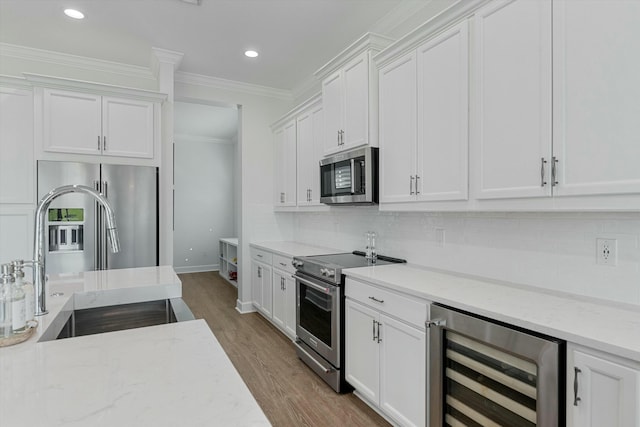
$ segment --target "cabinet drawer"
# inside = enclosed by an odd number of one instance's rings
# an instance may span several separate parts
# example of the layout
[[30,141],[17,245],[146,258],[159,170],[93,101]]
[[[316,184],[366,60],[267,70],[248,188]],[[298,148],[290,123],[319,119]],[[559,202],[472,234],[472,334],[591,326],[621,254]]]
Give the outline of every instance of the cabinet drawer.
[[428,305],[426,301],[411,297],[398,294],[392,291],[348,278],[346,280],[346,296],[359,302],[412,324],[422,330],[425,330],[425,323],[427,319]]
[[283,270],[291,274],[295,274],[295,269],[292,264],[292,257],[287,257],[275,254],[273,254],[273,267],[278,269]]
[[251,247],[251,256],[254,260],[265,263],[271,265],[272,263],[272,253],[264,250],[253,247]]

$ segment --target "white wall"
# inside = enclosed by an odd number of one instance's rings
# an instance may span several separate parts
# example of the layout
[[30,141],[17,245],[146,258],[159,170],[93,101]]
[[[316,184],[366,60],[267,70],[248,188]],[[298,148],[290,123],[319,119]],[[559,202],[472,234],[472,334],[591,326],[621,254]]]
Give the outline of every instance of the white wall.
[[177,273],[218,270],[219,264],[219,239],[223,237],[234,237],[236,216],[235,187],[236,146],[231,140],[224,143],[208,141],[192,140],[182,137],[176,137],[175,142],[174,173],[175,178],[174,237],[174,267]]
[[[298,241],[346,250],[364,249],[365,231],[372,230],[378,233],[377,245],[379,253],[407,259],[411,263],[428,267],[515,283],[640,306],[640,214],[598,213],[406,213],[380,212],[374,207],[352,207],[348,208],[333,208],[327,213],[296,213],[294,237]],[[616,267],[596,265],[596,237],[616,238],[618,246],[618,264]],[[445,229],[445,244],[439,247],[436,242],[436,228]]]

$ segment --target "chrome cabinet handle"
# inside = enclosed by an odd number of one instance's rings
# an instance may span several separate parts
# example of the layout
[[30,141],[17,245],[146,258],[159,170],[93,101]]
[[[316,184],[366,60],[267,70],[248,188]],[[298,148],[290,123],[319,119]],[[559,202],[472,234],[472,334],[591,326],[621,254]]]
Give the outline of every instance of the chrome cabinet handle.
[[552,158],[552,165],[551,176],[552,186],[556,186],[558,185],[557,176],[557,166],[558,160],[554,155]]
[[101,149],[101,139],[99,134],[97,137],[97,148],[99,152]]
[[286,265],[288,264],[280,262],[279,264],[284,267],[288,266]]
[[103,151],[106,151],[107,149],[106,140],[106,136],[103,136]]
[[259,266],[257,271],[258,275],[258,278],[261,278],[262,276],[262,270],[260,266]]
[[420,191],[418,189],[418,181],[420,178],[417,174],[415,177],[415,193],[416,195],[420,194]]
[[375,341],[376,341],[376,322],[373,318],[372,320],[372,340]]
[[574,390],[574,401],[573,405],[578,407],[578,402],[582,401],[581,400],[581,399],[578,395],[578,374],[582,372],[579,368],[575,367],[574,368],[574,382],[573,386]]
[[376,302],[380,303],[384,303],[384,300],[380,300],[372,296],[369,296],[368,298]]
[[544,187],[547,183],[545,180],[545,165],[547,162],[544,158],[543,156],[541,159],[541,187]]
[[413,175],[411,175],[410,178],[410,195],[411,195],[415,194],[413,190],[414,180],[415,179]]
[[380,330],[381,322],[376,322],[377,324],[377,342],[378,343],[382,342],[382,339],[380,337]]

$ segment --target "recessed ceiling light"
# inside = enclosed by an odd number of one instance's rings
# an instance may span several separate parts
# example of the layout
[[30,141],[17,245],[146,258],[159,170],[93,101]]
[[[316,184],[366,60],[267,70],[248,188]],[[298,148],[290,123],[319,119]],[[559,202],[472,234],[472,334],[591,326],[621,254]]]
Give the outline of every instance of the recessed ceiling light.
[[252,58],[254,58],[258,56],[258,52],[257,52],[253,50],[248,50],[244,52],[245,56]]
[[65,15],[74,19],[82,19],[84,18],[84,14],[81,12],[77,10],[73,9],[65,9],[64,11]]

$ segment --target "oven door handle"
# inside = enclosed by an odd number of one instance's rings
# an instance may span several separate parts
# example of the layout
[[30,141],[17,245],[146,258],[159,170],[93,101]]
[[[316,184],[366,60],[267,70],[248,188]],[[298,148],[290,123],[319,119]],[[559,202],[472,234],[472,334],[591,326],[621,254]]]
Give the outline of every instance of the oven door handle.
[[326,374],[332,373],[333,369],[327,368],[315,359],[315,357],[305,350],[301,345],[297,345],[297,348],[305,355],[319,368]]
[[293,278],[314,289],[323,292],[327,294],[330,294],[334,292],[335,287],[333,286],[324,287],[294,274]]

